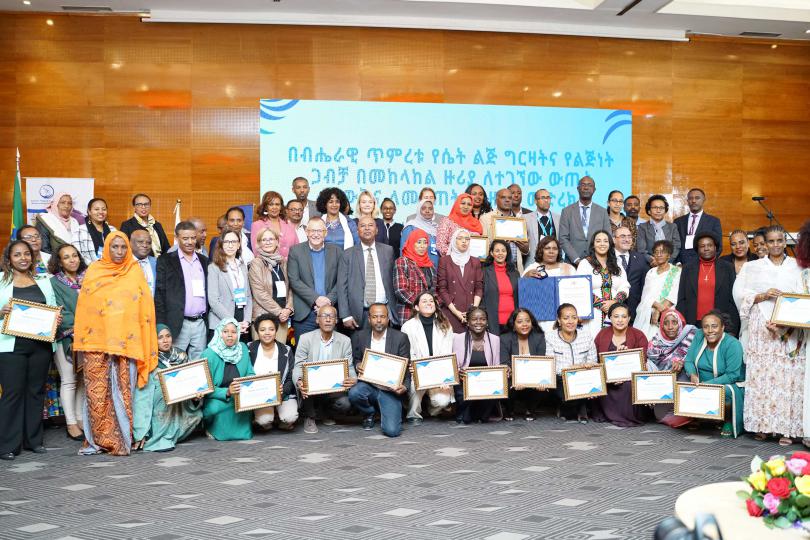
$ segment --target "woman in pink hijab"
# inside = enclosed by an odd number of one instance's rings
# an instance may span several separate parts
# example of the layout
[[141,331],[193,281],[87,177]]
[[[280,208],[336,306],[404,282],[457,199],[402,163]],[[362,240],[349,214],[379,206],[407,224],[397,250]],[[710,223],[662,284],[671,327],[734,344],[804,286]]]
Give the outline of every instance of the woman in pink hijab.
[[74,236],[78,234],[79,222],[71,215],[73,208],[73,198],[69,193],[61,192],[55,194],[45,213],[38,214],[34,223],[42,238],[42,244],[41,251],[48,254],[55,253],[63,245],[72,243]]

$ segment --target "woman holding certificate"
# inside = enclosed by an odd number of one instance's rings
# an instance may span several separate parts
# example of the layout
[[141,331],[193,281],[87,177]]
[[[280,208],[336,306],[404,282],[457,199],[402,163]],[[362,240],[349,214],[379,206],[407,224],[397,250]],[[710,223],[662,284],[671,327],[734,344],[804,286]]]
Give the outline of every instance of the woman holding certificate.
[[626,300],[629,293],[630,285],[623,267],[618,264],[612,237],[608,232],[603,230],[594,234],[589,245],[589,254],[579,264],[576,272],[580,275],[590,275],[592,279],[593,297],[593,319],[584,321],[583,328],[591,333],[594,338],[601,328],[609,323],[607,316],[608,311],[611,305]]
[[[677,381],[688,382],[690,378],[683,368],[684,361],[697,329],[692,325],[687,324],[683,316],[676,310],[671,308],[661,314],[658,333],[649,340],[646,353],[647,361],[647,371],[672,371],[676,373]],[[662,404],[656,404],[653,408],[657,421],[674,428],[680,427],[690,422],[691,418],[674,416],[672,405]]]
[[234,405],[234,394],[238,392],[240,384],[233,379],[255,375],[248,348],[245,344],[239,341],[239,322],[233,318],[225,318],[220,321],[208,346],[201,355],[207,360],[214,387],[214,392],[206,395],[204,399],[203,415],[206,434],[211,438],[222,441],[231,440],[247,440],[253,437],[251,426],[253,415],[251,411],[236,413]]
[[483,294],[483,277],[480,261],[469,254],[470,234],[466,229],[457,229],[453,234],[448,255],[441,256],[439,265],[437,286],[436,290],[442,305],[442,310],[452,326],[455,333],[465,332],[466,312],[470,307],[479,305]]
[[402,251],[402,256],[395,261],[393,278],[394,292],[397,302],[397,308],[400,321],[408,321],[413,314],[417,302],[422,293],[435,290],[436,284],[436,274],[434,265],[428,254],[429,244],[428,234],[420,229],[415,229],[410,233]]
[[652,247],[653,266],[647,273],[645,279],[640,302],[637,307],[635,320],[633,326],[644,333],[648,340],[656,335],[658,330],[661,313],[673,307],[677,301],[680,279],[681,268],[669,262],[672,256],[673,246],[668,240],[657,240]]
[[456,230],[463,229],[472,234],[483,235],[483,227],[476,217],[472,215],[473,205],[472,195],[466,194],[462,194],[456,200],[448,216],[441,221],[438,227],[436,235],[436,245],[440,255],[443,256],[447,255],[453,244],[452,238]]
[[[415,360],[435,356],[450,355],[453,351],[453,334],[451,325],[438,307],[438,299],[429,291],[424,291],[415,297],[415,314],[403,324],[401,330],[408,338],[410,345],[410,352],[411,360]],[[420,425],[422,421],[421,408],[423,397],[427,393],[430,400],[429,412],[432,416],[436,416],[452,402],[453,391],[450,387],[431,388],[427,390],[416,391],[413,377],[411,382],[407,420],[410,425]]]
[[559,306],[552,331],[545,335],[547,355],[554,355],[557,378],[556,394],[559,404],[557,416],[566,419],[576,418],[579,422],[585,424],[588,418],[585,399],[565,401],[565,397],[562,378],[562,369],[587,364],[597,364],[597,354],[595,344],[589,333],[578,329],[580,320],[576,308],[572,304],[564,303]]
[[84,440],[83,432],[79,427],[76,406],[76,374],[74,369],[72,352],[74,324],[78,296],[88,267],[76,248],[69,244],[64,244],[54,253],[49,262],[49,273],[53,275],[51,281],[58,305],[62,306],[63,321],[57,335],[57,345],[54,357],[59,374],[60,383],[59,399],[65,414],[66,427],[69,438],[79,441]]
[[508,322],[518,303],[518,284],[519,274],[512,259],[512,251],[504,240],[495,239],[490,244],[488,257],[483,264],[483,306],[489,315],[489,330],[492,334],[497,335],[510,330]]
[[273,230],[268,228],[259,231],[256,240],[258,248],[254,260],[250,265],[248,275],[252,299],[252,316],[254,320],[262,315],[269,313],[278,318],[279,324],[276,334],[276,339],[282,343],[286,343],[290,320],[294,311],[292,295],[289,291],[289,278],[286,267],[286,260],[279,252],[279,235]]
[[[810,220],[807,220],[802,226],[799,232],[797,243],[795,247],[795,251],[797,262],[801,270],[795,288],[800,294],[810,295]],[[810,446],[810,370],[806,369],[805,374],[803,391],[804,397],[804,404],[803,429],[804,437],[802,442],[806,446]],[[803,353],[807,356],[808,342],[810,339],[810,329],[805,328],[803,331],[804,335],[803,344]]]
[[156,367],[158,359],[157,336],[155,330],[155,309],[151,290],[123,232],[115,231],[107,235],[101,259],[88,267],[77,302],[74,329],[74,351],[84,352],[82,370],[86,396],[84,415],[85,443],[79,454],[87,455],[105,452],[115,455],[129,455],[132,442],[132,394],[135,383],[141,389],[147,384],[149,373]]
[[[44,453],[42,415],[45,396],[45,382],[55,347],[55,343],[0,333],[0,386],[2,390],[0,397],[0,459],[12,460],[25,448],[37,453]],[[26,242],[19,240],[11,242],[5,250],[0,265],[1,272],[0,277],[0,320],[11,316],[11,298],[56,306],[56,300],[50,279],[35,277],[33,270],[33,251]],[[61,322],[59,315],[56,321]]]
[[[544,356],[546,352],[546,343],[544,334],[530,310],[523,308],[519,308],[512,313],[506,325],[509,331],[500,335],[500,361],[502,365],[512,366],[513,356]],[[506,409],[504,419],[511,422],[514,418],[515,404],[519,401],[523,403],[525,410],[525,421],[534,421],[533,407],[537,404],[539,396],[536,390],[529,388],[522,388],[516,385],[505,405]]]
[[150,373],[148,383],[142,388],[135,388],[133,400],[133,435],[136,450],[163,452],[172,451],[178,442],[188,437],[202,420],[201,398],[191,399],[170,405],[166,404],[156,370],[172,368],[189,362],[186,353],[172,345],[173,339],[170,329],[165,324],[157,324],[158,352],[158,368]]
[[272,429],[274,421],[278,416],[278,424],[281,429],[288,431],[293,430],[298,417],[298,406],[297,395],[292,379],[294,357],[288,346],[277,339],[280,322],[276,316],[269,314],[263,314],[254,321],[253,325],[259,339],[249,344],[248,348],[255,375],[264,375],[275,372],[280,374],[282,390],[281,405],[254,410],[254,421],[262,428],[266,430]]
[[[553,236],[544,236],[538,244],[535,256],[535,261],[525,268],[522,277],[534,277],[538,279],[544,279],[548,277],[575,275],[577,270],[571,265],[562,261],[562,250],[557,239]],[[552,332],[555,321],[539,321],[541,329],[546,333]]]
[[[613,303],[608,311],[608,315],[611,326],[600,331],[595,338],[597,353],[618,352],[630,349],[641,349],[646,352],[648,341],[644,334],[639,330],[630,326],[630,314],[628,306],[622,303]],[[614,383],[608,383],[608,395],[597,398],[597,405],[594,412],[594,420],[598,422],[607,421],[618,427],[635,427],[643,424],[643,407],[634,405],[632,401],[632,383],[628,381]],[[636,372],[642,369],[640,364]]]
[[252,299],[249,284],[247,266],[240,257],[241,249],[241,239],[238,233],[227,228],[220,236],[220,241],[216,243],[207,275],[207,298],[210,305],[208,316],[209,328],[215,328],[222,319],[235,318],[239,323],[239,330],[242,341],[249,342],[249,332],[252,310]]
[[746,370],[746,399],[744,413],[744,426],[747,431],[754,432],[756,440],[765,440],[769,434],[780,436],[779,445],[792,445],[792,439],[803,436],[803,407],[805,358],[800,346],[800,330],[795,328],[779,327],[770,322],[777,298],[784,293],[793,293],[801,271],[795,260],[785,254],[786,240],[784,230],[778,226],[771,226],[764,232],[769,253],[767,257],[746,263],[737,276],[733,290],[734,300],[738,308],[742,325],[741,340],[745,352]]
[[[469,368],[492,366],[500,366],[500,341],[498,336],[487,331],[488,324],[486,311],[479,307],[472,307],[466,312],[467,330],[461,333],[455,333],[453,340],[453,352],[456,356],[459,371],[463,380],[467,375],[463,372]],[[457,402],[456,420],[457,424],[468,424],[476,421],[486,423],[494,411],[497,403],[496,399],[486,399],[471,401],[464,401],[463,383],[454,387],[456,404]]]
[[738,384],[746,381],[745,368],[743,361],[743,347],[737,339],[724,331],[731,322],[728,316],[718,310],[711,310],[701,319],[701,329],[697,331],[684,362],[684,369],[690,377],[692,383],[724,385],[726,411],[724,418],[732,420],[725,422],[721,433],[721,437],[738,437],[743,431],[743,414],[746,389]]

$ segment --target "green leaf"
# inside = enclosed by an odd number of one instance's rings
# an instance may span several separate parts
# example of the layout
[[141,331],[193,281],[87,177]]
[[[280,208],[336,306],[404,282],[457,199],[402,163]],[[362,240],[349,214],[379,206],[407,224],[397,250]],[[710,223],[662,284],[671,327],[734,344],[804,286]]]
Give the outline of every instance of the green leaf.
[[798,512],[793,508],[792,508],[786,513],[785,518],[791,523],[795,522],[799,517]]
[[790,505],[788,501],[786,500],[782,500],[779,504],[777,508],[778,513],[783,514],[784,514],[790,509]]
[[796,505],[802,508],[804,508],[810,506],[810,497],[807,496],[802,494],[800,494],[796,496],[795,501]]
[[736,492],[736,493],[739,498],[743,500],[748,500],[751,495],[750,493],[744,490],[740,490]]
[[777,527],[784,529],[791,528],[792,526],[792,521],[788,520],[785,516],[780,516],[774,520],[774,525]]

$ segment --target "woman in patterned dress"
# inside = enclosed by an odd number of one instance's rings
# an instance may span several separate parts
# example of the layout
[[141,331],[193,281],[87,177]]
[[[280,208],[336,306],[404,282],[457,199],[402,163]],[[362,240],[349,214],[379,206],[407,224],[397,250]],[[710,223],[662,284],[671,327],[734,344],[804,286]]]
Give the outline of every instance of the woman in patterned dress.
[[583,321],[583,330],[589,332],[594,338],[603,326],[609,325],[607,314],[610,306],[617,302],[625,301],[629,293],[630,285],[623,267],[617,261],[612,236],[606,231],[602,230],[595,233],[590,242],[589,253],[579,264],[577,268],[577,275],[590,275],[592,280],[593,302],[592,320]]

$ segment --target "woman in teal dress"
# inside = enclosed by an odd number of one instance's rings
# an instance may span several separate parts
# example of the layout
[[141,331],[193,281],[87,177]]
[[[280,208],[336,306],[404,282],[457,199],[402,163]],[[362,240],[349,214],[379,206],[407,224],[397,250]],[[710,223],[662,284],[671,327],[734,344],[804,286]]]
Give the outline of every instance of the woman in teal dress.
[[725,333],[725,329],[728,324],[727,316],[718,310],[711,310],[701,319],[701,329],[697,330],[684,362],[684,371],[690,376],[691,382],[705,384],[719,384],[725,386],[726,419],[721,436],[737,438],[743,431],[744,388],[738,385],[745,380],[745,369],[743,361],[743,348],[740,342],[729,334]]
[[239,377],[251,376],[255,374],[251,363],[247,346],[239,341],[239,323],[233,318],[227,318],[220,321],[208,346],[202,355],[208,362],[214,386],[214,392],[205,396],[203,410],[204,422],[207,435],[217,440],[246,440],[252,438],[251,424],[253,417],[252,411],[237,413],[235,411],[233,395],[239,391],[239,383],[233,380]]
[[158,346],[158,366],[149,375],[147,384],[142,388],[135,388],[133,400],[133,437],[135,441],[132,449],[159,452],[172,451],[177,443],[187,438],[200,423],[202,419],[202,396],[170,405],[166,405],[156,370],[178,366],[189,361],[186,353],[172,346],[173,335],[165,324],[157,324]]

